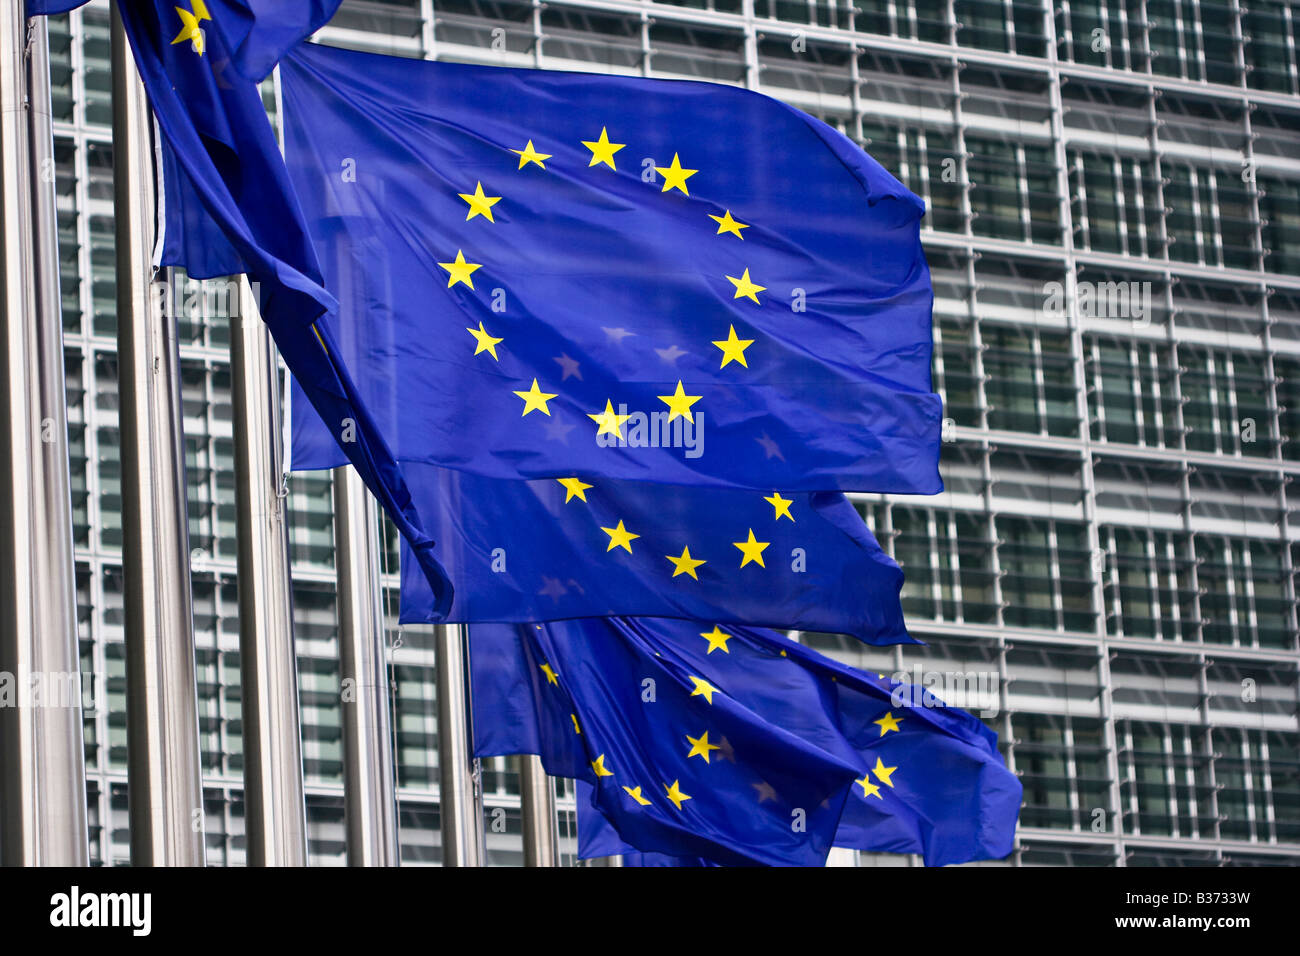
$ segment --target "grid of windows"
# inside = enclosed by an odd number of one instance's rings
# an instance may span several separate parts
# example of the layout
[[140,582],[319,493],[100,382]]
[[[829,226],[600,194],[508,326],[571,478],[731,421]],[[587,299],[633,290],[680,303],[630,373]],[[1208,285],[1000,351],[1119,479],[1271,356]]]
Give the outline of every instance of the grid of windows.
[[[923,647],[867,648],[819,634],[803,638],[864,668],[987,677],[986,694],[955,698],[987,719],[1026,792],[1015,864],[1167,865],[1300,862],[1300,736],[1297,732],[1296,534],[1291,483],[1300,468],[1300,72],[1296,55],[1300,4],[1284,0],[1055,0],[346,0],[322,40],[405,56],[704,79],[755,87],[812,112],[856,139],[927,202],[924,236],[935,286],[934,385],[945,397],[944,493],[934,498],[856,496],[866,520],[905,569],[904,608]],[[107,4],[51,19],[58,205],[82,666],[93,676],[85,710],[92,850],[97,862],[126,862],[124,681]],[[227,325],[201,302],[181,325],[182,379],[209,863],[244,863]],[[312,862],[341,863],[343,848],[330,480],[300,475],[290,481],[291,535]],[[384,529],[404,862],[439,862],[434,643],[426,629],[396,627],[396,536]],[[519,861],[518,765],[501,757],[482,766],[489,860]],[[559,783],[564,859],[573,857],[573,790]]]

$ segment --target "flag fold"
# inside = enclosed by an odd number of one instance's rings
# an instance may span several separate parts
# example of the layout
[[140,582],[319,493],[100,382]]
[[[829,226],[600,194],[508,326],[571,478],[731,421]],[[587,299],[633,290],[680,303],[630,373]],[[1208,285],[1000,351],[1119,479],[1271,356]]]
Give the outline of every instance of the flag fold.
[[[244,273],[254,282],[262,315],[303,394],[323,419],[341,423],[335,440],[411,546],[435,596],[435,608],[444,612],[452,600],[450,583],[433,555],[433,542],[423,530],[398,465],[342,362],[325,312],[337,309],[336,299],[324,288],[316,254],[256,84],[243,77],[221,30],[209,29],[211,20],[227,17],[226,4],[196,2],[182,6],[159,0],[143,0],[118,6],[161,136],[162,195],[157,265],[183,267],[194,278],[205,279]],[[328,12],[329,5],[312,4],[312,19],[290,4],[252,4],[264,13],[244,23],[243,44],[264,57],[281,50],[289,38]],[[278,22],[272,9],[282,11],[286,19]]]
[[620,847],[723,864],[821,865],[831,844],[878,852],[920,854],[930,866],[1004,857],[1011,851],[1022,788],[997,751],[996,735],[973,716],[910,684],[858,671],[773,632],[749,628],[641,618],[572,621],[545,625],[475,625],[469,632],[476,756],[539,753],[549,774],[576,778],[590,785],[579,812],[599,817],[586,823],[583,856],[609,855]]

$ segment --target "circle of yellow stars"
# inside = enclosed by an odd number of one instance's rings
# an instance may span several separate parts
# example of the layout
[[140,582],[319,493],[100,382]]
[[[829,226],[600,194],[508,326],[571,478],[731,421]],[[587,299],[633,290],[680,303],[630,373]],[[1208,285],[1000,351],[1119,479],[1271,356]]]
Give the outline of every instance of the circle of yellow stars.
[[[497,225],[494,210],[504,197],[490,194],[481,180],[476,180],[472,191],[456,193],[466,205],[466,223],[480,218],[486,224]],[[603,167],[618,172],[618,155],[628,144],[611,140],[608,128],[603,125],[597,137],[579,142],[590,153],[588,168]],[[740,336],[734,323],[728,324],[726,337],[710,341],[719,351],[719,371],[733,364],[749,369],[747,351],[756,340]],[[675,190],[690,197],[689,181],[701,171],[684,166],[679,152],[675,152],[668,166],[654,165],[664,195]],[[467,260],[463,247],[457,249],[454,258],[436,263],[447,275],[448,290],[462,285],[472,292],[476,291],[473,276],[484,264]],[[693,407],[704,396],[688,394],[680,378],[671,394],[656,396],[669,410],[668,423],[680,417],[694,425]],[[751,276],[749,266],[742,266],[739,275],[725,274],[721,277],[731,284],[733,300],[745,299],[757,306],[763,305],[760,295],[768,289]],[[624,424],[630,416],[616,413],[612,398],[607,400],[603,410],[585,413],[597,426],[596,435],[624,439]],[[522,402],[521,419],[536,411],[550,417],[549,401],[559,394],[543,391],[536,377],[528,390],[511,389]],[[488,329],[481,320],[477,326],[464,329],[474,338],[474,356],[485,355],[499,363],[499,348],[506,338]],[[518,159],[515,173],[524,172],[532,165],[545,172],[553,154],[542,152],[530,138],[522,148],[508,148]],[[181,10],[184,29],[174,42],[191,41],[201,53],[202,36],[197,21],[208,17],[201,0],[194,0],[194,14]],[[715,235],[732,237],[743,242],[750,225],[737,219],[728,207],[720,214],[707,214],[716,225]],[[678,555],[680,573],[693,575],[688,554]],[[561,362],[566,380],[573,374],[580,379],[574,361]],[[763,564],[756,555],[751,560]],[[675,346],[670,351],[680,355]]]

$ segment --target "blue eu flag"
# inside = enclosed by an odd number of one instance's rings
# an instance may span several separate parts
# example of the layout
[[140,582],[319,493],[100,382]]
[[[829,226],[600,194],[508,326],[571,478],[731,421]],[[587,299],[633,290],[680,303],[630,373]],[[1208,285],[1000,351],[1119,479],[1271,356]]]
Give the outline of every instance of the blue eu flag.
[[[303,45],[284,60],[286,160],[321,256],[326,285],[342,302],[336,332],[364,343],[353,370],[369,407],[394,409],[396,457],[494,477],[536,479],[568,474],[758,489],[937,493],[941,404],[930,383],[932,289],[919,237],[922,202],[846,137],[817,119],[762,95],[714,84],[435,63]],[[306,461],[334,442],[338,422],[327,419],[296,430],[294,460]],[[693,454],[697,432],[708,439],[703,454]],[[567,444],[555,440],[555,429],[573,430]]]
[[635,630],[617,631],[600,623],[570,622],[557,625],[476,625],[470,629],[476,756],[523,752],[540,753],[548,773],[587,780],[594,785],[596,802],[617,821],[624,838],[681,855],[699,855],[730,864],[817,865],[824,860],[855,773],[851,765],[779,727],[756,721],[750,711],[658,642],[642,638]]
[[[342,0],[175,0],[164,5],[175,10],[175,25],[178,29],[174,42],[207,46],[209,35],[214,33],[221,38],[220,46],[229,58],[228,63],[243,77],[259,82],[269,74],[283,54],[331,19]],[[83,5],[89,0],[26,0],[27,16],[61,14]]]
[[[402,465],[426,528],[439,542],[438,555],[456,589],[448,620],[460,622],[531,622],[615,614],[676,617],[850,634],[875,645],[908,642],[899,595],[903,578],[901,569],[881,549],[854,508],[841,493],[771,492],[666,485],[571,476],[529,482],[487,478],[415,462]],[[424,575],[403,553],[400,618],[407,624],[434,620],[435,598]]]
[[85,4],[89,0],[26,0],[26,13],[28,17],[62,14]]
[[[1002,857],[1011,851],[1022,789],[997,752],[996,736],[972,715],[946,705],[918,687],[857,671],[770,631],[732,626],[708,629],[685,622],[640,618],[572,621],[545,625],[471,627],[470,654],[477,756],[538,753],[550,774],[575,777],[593,786],[580,810],[597,814],[617,836],[588,821],[583,856],[608,855],[629,846],[646,853],[699,858],[715,863],[821,863],[830,844],[879,852],[920,854],[930,866]],[[793,779],[840,787],[820,799]],[[819,761],[849,769],[848,777],[834,778]]]
[[[450,605],[451,588],[433,555],[433,541],[424,533],[395,460],[344,367],[328,325],[316,321],[337,303],[324,287],[314,250],[257,87],[244,73],[257,73],[290,43],[325,20],[338,3],[293,4],[145,0],[118,5],[162,137],[163,231],[157,247],[156,264],[181,266],[198,279],[246,273],[258,288],[260,311],[303,392],[324,419],[348,424],[343,449],[412,547],[442,610]],[[237,38],[238,48],[227,46],[227,37]]]

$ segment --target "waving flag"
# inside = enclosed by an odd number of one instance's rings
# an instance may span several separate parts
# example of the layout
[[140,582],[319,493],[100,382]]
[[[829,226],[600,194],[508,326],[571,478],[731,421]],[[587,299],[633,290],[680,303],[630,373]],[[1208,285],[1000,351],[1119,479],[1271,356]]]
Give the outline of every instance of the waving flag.
[[[268,75],[284,53],[328,22],[340,5],[341,0],[182,0],[164,5],[175,9],[180,28],[173,42],[196,45],[196,50],[205,48],[209,30],[221,36],[221,47],[229,57],[229,65],[245,78],[260,81]],[[89,0],[26,0],[27,16],[61,14],[83,5]]]
[[[781,728],[758,721],[742,703],[721,692],[695,669],[685,667],[665,646],[628,632],[570,622],[560,625],[484,625],[471,627],[471,667],[477,756],[519,752],[526,735],[533,734],[522,751],[540,753],[548,773],[588,780],[595,787],[597,803],[617,822],[624,836],[640,844],[663,845],[678,855],[699,855],[730,864],[819,865],[825,858],[855,773],[852,766]],[[513,667],[503,668],[499,655],[513,652]]]
[[[392,411],[398,425],[390,436],[397,457],[499,478],[551,478],[565,474],[758,489],[937,493],[941,405],[930,384],[932,289],[918,234],[922,202],[846,137],[812,117],[763,95],[712,84],[433,63],[305,45],[282,62],[287,163],[320,251],[326,286],[342,300],[338,334],[364,343],[352,370],[369,406]],[[297,423],[293,459],[309,462],[334,443],[339,424],[328,419]],[[707,435],[707,448],[673,437],[673,431]]]
[[[402,466],[427,529],[439,542],[439,557],[456,589],[448,620],[460,622],[531,622],[615,614],[692,618],[851,634],[873,645],[912,642],[905,629],[899,594],[904,576],[894,561],[883,553],[854,508],[840,493],[769,493],[568,477],[528,482],[486,478],[420,464]],[[400,619],[407,624],[433,620],[434,596],[425,577],[403,554]]]
[[[641,618],[573,621],[539,626],[473,626],[470,638],[476,756],[539,753],[549,773],[591,783],[582,811],[593,810],[617,833],[619,843],[589,823],[583,855],[607,855],[626,845],[645,852],[725,863],[823,863],[828,844],[881,852],[921,854],[929,866],[1003,857],[1011,852],[1022,787],[998,754],[995,735],[972,715],[948,706],[920,688],[860,672],[769,631]],[[792,788],[810,752],[788,746],[791,736],[834,764],[851,769],[839,792],[814,805],[807,789]],[[807,825],[805,840],[792,839],[791,820]],[[787,748],[776,757],[766,744]],[[778,852],[760,840],[777,840]],[[828,832],[827,811],[836,811]]]
[[[304,394],[324,418],[346,424],[347,434],[338,437],[347,456],[411,545],[442,610],[450,605],[452,589],[433,555],[433,542],[423,531],[396,462],[338,357],[328,324],[316,321],[337,303],[323,286],[315,254],[256,85],[240,75],[240,66],[223,38],[226,25],[238,31],[248,60],[263,63],[292,38],[319,23],[337,4],[237,4],[149,0],[118,5],[162,138],[164,224],[157,251],[157,265],[183,266],[192,277],[203,279],[247,272],[258,290],[261,313]],[[224,23],[236,7],[261,10],[257,16]]]

